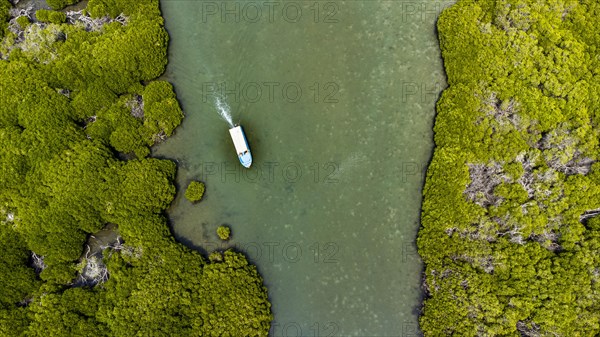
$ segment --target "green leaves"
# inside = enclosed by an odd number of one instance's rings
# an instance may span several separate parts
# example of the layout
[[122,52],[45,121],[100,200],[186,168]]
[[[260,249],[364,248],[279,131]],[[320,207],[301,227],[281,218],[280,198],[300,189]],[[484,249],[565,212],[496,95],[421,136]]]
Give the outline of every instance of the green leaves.
[[555,0],[551,1],[498,0],[494,1],[461,1],[443,12],[438,22],[442,52],[450,86],[439,100],[435,131],[436,146],[424,190],[422,225],[418,240],[419,251],[426,265],[426,287],[429,298],[425,302],[421,325],[425,335],[528,335],[532,334],[593,335],[600,333],[596,284],[598,280],[597,257],[599,229],[596,211],[600,207],[598,169],[598,122],[600,82],[596,81],[598,64],[598,37],[591,22],[597,23],[600,6],[594,1]]
[[226,250],[223,262],[210,264],[205,267],[203,280],[200,291],[200,297],[206,299],[202,310],[205,323],[200,331],[202,335],[212,336],[216,335],[231,336],[266,336],[270,327],[269,323],[272,318],[270,311],[270,304],[267,298],[265,289],[254,266],[249,266],[243,255]]
[[35,15],[37,20],[44,22],[57,24],[64,23],[66,20],[66,14],[62,12],[45,10],[41,9],[36,11]]
[[225,241],[230,239],[231,231],[231,230],[228,226],[222,225],[217,228],[217,234],[220,239]]
[[[171,135],[184,116],[169,82],[154,80],[165,70],[167,39],[157,1],[89,0],[88,11],[94,17],[125,15],[118,20],[87,31],[83,24],[64,23],[65,13],[42,10],[37,12],[37,20],[51,22],[47,25],[29,25],[23,41],[15,43],[15,34],[5,40],[0,52],[9,58],[0,61],[0,221],[0,329],[1,336],[27,335],[32,336],[180,336],[197,335],[266,336],[272,319],[267,293],[257,272],[242,255],[229,252],[218,266],[207,265],[200,254],[177,243],[172,236],[165,214],[176,193],[174,182],[177,167],[172,161],[149,158],[149,147]],[[108,280],[93,287],[76,283],[90,254],[107,266]],[[120,239],[110,247],[87,248],[100,244],[96,237],[109,230]],[[55,9],[71,4],[71,0],[54,0],[47,3]],[[8,2],[0,0],[0,23],[5,21]]]
[[145,88],[143,96],[145,113],[144,118],[144,126],[153,138],[162,133],[167,136],[171,136],[174,130],[181,122],[183,118],[183,114],[177,100],[171,84],[165,81],[152,81]]
[[0,37],[1,39],[4,35],[4,31],[7,27],[7,23],[9,18],[9,11],[11,7],[10,1],[6,0],[0,0]]
[[191,202],[197,202],[201,200],[204,194],[205,190],[205,186],[202,182],[196,181],[191,181],[186,189],[185,194],[186,199],[187,199]]
[[78,2],[78,0],[46,0],[47,4],[52,8],[55,10],[59,10],[69,5],[70,5],[74,4]]

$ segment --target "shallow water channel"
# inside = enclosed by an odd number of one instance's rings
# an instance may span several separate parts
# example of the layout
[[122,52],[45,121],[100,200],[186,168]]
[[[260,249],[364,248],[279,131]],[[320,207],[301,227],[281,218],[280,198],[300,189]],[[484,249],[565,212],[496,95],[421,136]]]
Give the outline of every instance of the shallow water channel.
[[[436,18],[445,5],[431,1],[195,1],[163,0],[161,5],[170,37],[169,62],[166,78],[174,84],[186,117],[174,136],[155,149],[154,155],[174,159],[179,165],[177,182],[184,188],[192,178],[206,182],[205,199],[193,206],[179,194],[169,212],[178,240],[207,252],[229,246],[245,251],[264,277],[275,315],[271,336],[411,336],[415,335],[421,294],[420,283],[421,264],[414,242],[418,230],[423,177],[432,149],[432,129],[435,103],[445,83],[435,27]],[[219,115],[214,99],[218,97],[229,106],[234,122],[243,125],[255,160],[249,171],[239,164],[228,131],[228,125]],[[214,231],[222,223],[232,227],[232,240],[227,244],[220,243]]]

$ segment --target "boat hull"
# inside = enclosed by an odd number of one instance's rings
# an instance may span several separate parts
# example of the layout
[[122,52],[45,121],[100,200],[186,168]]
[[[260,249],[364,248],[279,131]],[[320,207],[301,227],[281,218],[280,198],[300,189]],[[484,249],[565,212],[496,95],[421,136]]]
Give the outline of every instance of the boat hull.
[[240,163],[245,167],[248,168],[252,165],[252,157],[248,143],[244,132],[242,126],[237,126],[229,129],[230,135],[234,144]]

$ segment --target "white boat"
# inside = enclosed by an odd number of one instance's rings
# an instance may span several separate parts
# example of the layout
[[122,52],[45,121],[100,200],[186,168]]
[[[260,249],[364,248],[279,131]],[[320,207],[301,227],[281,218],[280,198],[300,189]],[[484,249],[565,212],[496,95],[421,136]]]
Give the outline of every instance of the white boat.
[[242,127],[238,125],[230,129],[229,130],[232,139],[241,164],[245,167],[248,168],[252,165],[252,158],[248,144]]

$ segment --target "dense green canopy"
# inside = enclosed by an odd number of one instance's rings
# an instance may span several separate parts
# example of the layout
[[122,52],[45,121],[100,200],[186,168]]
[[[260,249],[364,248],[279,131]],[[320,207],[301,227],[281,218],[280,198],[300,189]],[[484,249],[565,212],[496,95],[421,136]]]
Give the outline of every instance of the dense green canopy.
[[205,184],[199,181],[191,181],[188,185],[185,192],[185,197],[191,202],[197,202],[201,200],[203,196],[205,191]]
[[[184,117],[170,83],[156,79],[165,70],[168,35],[164,29],[157,0],[129,1],[89,0],[88,11],[65,19],[65,15],[50,11],[38,11],[37,18],[51,23],[30,23],[36,16],[10,17],[8,0],[0,0],[0,31],[4,36],[0,48],[0,247],[0,336],[192,336],[205,335],[240,336],[266,336],[272,317],[265,287],[255,268],[240,254],[229,252],[217,263],[206,263],[200,254],[174,242],[164,215],[176,192],[173,182],[176,169],[174,162],[149,157],[149,147],[171,135]],[[100,247],[101,253],[90,253],[86,241],[108,224],[116,225],[121,240]],[[72,1],[48,1],[59,9]]]
[[425,278],[426,299],[421,320],[422,331],[428,336],[592,336],[600,333],[600,239],[600,175],[598,139],[600,135],[600,3],[595,0],[481,0],[462,0],[443,12],[438,23],[442,51],[449,85],[439,101],[435,129],[436,150],[429,168],[425,187],[421,229],[418,241],[419,251],[426,265]]

